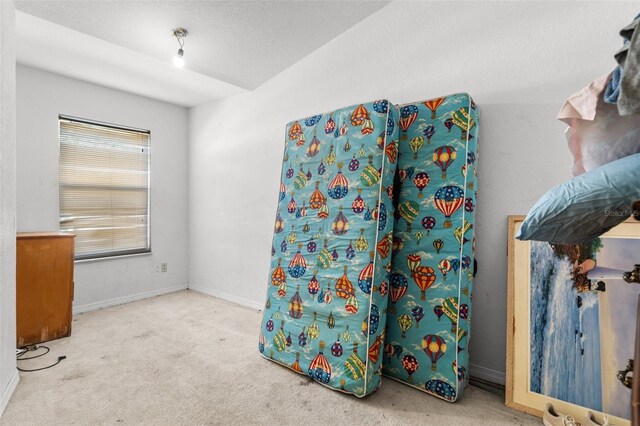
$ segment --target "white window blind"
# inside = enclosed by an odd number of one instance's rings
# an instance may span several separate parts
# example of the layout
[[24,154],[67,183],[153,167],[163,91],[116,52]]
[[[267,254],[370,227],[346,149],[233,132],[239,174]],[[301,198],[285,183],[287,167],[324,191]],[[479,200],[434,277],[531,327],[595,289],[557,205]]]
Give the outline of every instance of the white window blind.
[[76,260],[146,252],[150,251],[149,234],[149,131],[130,129],[61,116],[59,120],[60,136],[59,184],[60,188],[60,231],[76,233],[75,246]]

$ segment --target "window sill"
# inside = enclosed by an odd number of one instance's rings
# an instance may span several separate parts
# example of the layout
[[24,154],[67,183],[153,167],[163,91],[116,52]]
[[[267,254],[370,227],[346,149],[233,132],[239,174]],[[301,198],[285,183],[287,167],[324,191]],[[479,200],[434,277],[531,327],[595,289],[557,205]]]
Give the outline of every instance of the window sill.
[[148,256],[152,254],[151,250],[145,252],[128,254],[99,257],[95,258],[81,259],[74,260],[74,263],[88,263],[109,260],[113,260],[127,258],[143,256]]

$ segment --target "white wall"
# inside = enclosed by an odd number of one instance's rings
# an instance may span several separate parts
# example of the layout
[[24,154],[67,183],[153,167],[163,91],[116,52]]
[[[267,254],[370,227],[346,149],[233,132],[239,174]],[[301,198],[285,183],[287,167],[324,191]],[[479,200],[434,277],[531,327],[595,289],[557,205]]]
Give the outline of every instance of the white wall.
[[15,271],[16,191],[16,176],[15,157],[16,153],[15,118],[15,15],[13,1],[0,1],[0,416],[4,410],[19,380],[15,355],[16,333]]
[[633,19],[638,3],[473,2],[393,2],[250,93],[194,108],[190,112],[189,225],[190,287],[258,307],[264,302],[285,124],[292,119],[382,97],[401,103],[467,90],[474,97],[481,111],[477,227],[479,272],[475,283],[471,374],[497,381],[504,380],[507,259],[507,214],[525,214],[539,196],[553,185],[569,178],[570,157],[563,134],[564,126],[554,119],[565,97],[614,67],[613,53],[622,45],[617,31]]
[[[188,283],[187,254],[187,112],[185,108],[68,78],[24,66],[17,66],[17,231],[46,231],[59,230],[58,178],[58,115],[62,114],[151,130],[151,136],[151,234],[152,254],[75,263],[75,290],[74,311],[81,311],[138,298],[186,288]],[[162,273],[157,269],[162,262],[168,262],[168,272]]]

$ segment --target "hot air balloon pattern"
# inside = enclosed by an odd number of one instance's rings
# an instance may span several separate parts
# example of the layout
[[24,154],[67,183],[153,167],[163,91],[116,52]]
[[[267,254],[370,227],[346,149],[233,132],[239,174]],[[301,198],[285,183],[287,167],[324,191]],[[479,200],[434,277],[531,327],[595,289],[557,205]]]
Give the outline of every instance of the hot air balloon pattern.
[[309,294],[314,295],[318,293],[320,286],[319,282],[316,277],[318,270],[314,270],[314,271],[313,275],[308,284],[308,290]]
[[264,335],[261,330],[259,338],[259,349],[260,353],[263,353],[265,348],[266,342],[265,336]]
[[399,326],[402,333],[401,337],[406,338],[405,332],[409,329],[410,329],[413,324],[413,321],[411,316],[407,314],[403,314],[399,316],[398,317],[397,321]]
[[285,349],[286,345],[286,337],[283,330],[284,325],[285,321],[281,321],[281,325],[280,328],[274,337],[273,341],[274,343],[274,347],[279,351],[277,352],[281,352]]
[[302,146],[305,144],[306,140],[304,133],[301,133],[296,143],[295,144],[297,147]]
[[462,204],[464,197],[464,193],[462,189],[456,186],[449,186],[442,186],[434,195],[435,203],[436,208],[445,216],[444,227],[449,228],[452,226],[451,215],[457,211]]
[[347,195],[348,191],[348,181],[344,176],[341,171],[343,163],[337,163],[338,172],[330,183],[328,187],[328,193],[330,197],[337,200],[343,198]]
[[425,172],[420,172],[415,174],[413,180],[414,184],[419,191],[418,196],[416,196],[420,199],[423,198],[423,189],[427,186],[430,181],[430,179],[429,175]]
[[442,172],[442,178],[443,180],[447,178],[446,172],[449,167],[454,161],[456,159],[457,155],[455,148],[446,144],[445,146],[441,146],[435,149],[433,155],[433,162]]
[[368,335],[372,335],[376,334],[379,326],[380,316],[378,307],[373,303],[370,308],[370,312],[368,320]]
[[440,380],[432,379],[425,384],[425,388],[427,392],[439,397],[448,401],[456,401],[456,392],[454,388],[449,384],[444,381]]
[[421,291],[420,300],[422,301],[426,301],[426,291],[432,286],[436,279],[436,275],[434,269],[428,266],[419,266],[412,272],[412,276],[416,284]]
[[412,273],[419,267],[421,263],[421,259],[420,255],[416,254],[411,254],[407,256],[407,258],[406,262],[409,269]]
[[325,238],[324,246],[320,253],[318,254],[317,258],[317,262],[318,266],[322,269],[327,269],[331,267],[333,263],[333,259],[332,256],[327,247],[327,241]]
[[446,98],[447,97],[440,97],[424,102],[424,104],[430,111],[431,109],[431,117],[432,119],[436,119],[437,112],[437,108],[441,105]]
[[416,328],[419,328],[419,323],[424,317],[424,308],[421,306],[414,306],[411,310],[411,315],[412,315],[414,319],[416,324]]
[[402,274],[398,273],[392,273],[390,280],[390,289],[389,291],[390,299],[393,304],[391,307],[391,312],[394,313],[397,311],[395,306],[402,297],[406,293],[408,285],[407,279]]
[[331,352],[334,357],[341,357],[343,354],[343,348],[340,342],[340,336],[339,333],[337,339],[331,347]]
[[302,331],[298,337],[298,343],[300,347],[302,347],[306,346],[307,340],[307,336],[305,332],[306,327],[303,327]]
[[459,309],[459,314],[460,318],[464,320],[468,319],[469,309],[468,305],[466,304],[460,304]]
[[305,126],[310,127],[314,126],[319,123],[320,119],[322,118],[322,114],[318,115],[316,115],[305,118],[304,121]]
[[293,141],[297,140],[302,134],[302,130],[300,125],[296,120],[291,126],[289,129],[288,135],[290,140]]
[[324,341],[319,341],[319,352],[313,360],[310,365],[308,371],[308,375],[315,380],[324,384],[328,384],[331,378],[332,369],[330,365],[324,356],[323,352],[325,345]]
[[329,211],[328,206],[325,202],[319,209],[317,214],[318,218],[323,219],[324,219],[328,218],[329,214]]
[[[395,166],[392,162],[398,159],[397,141],[399,137],[397,122],[399,111],[393,104],[381,100],[375,107],[370,103],[298,120],[299,135],[293,122],[287,126],[285,153],[282,178],[279,182],[278,203],[272,248],[281,248],[271,257],[270,283],[261,331],[265,339],[259,339],[258,348],[266,358],[308,375],[328,386],[361,396],[371,393],[379,386],[382,362],[379,354],[383,345],[389,287],[391,240],[393,224],[391,205],[386,203],[387,197],[392,201]],[[291,128],[296,139],[288,139]],[[350,349],[353,344],[358,345],[354,353]],[[362,329],[365,334],[351,332]]]
[[439,263],[438,264],[438,268],[441,272],[443,276],[443,280],[446,281],[446,277],[448,272],[450,271],[452,267],[450,261],[447,259],[441,259]]
[[437,361],[445,355],[447,348],[445,340],[441,337],[433,334],[429,334],[424,336],[422,340],[422,348],[425,353],[431,361],[431,367],[432,371],[436,371],[437,367],[436,366]]
[[420,243],[420,242],[424,236],[422,232],[423,231],[418,231],[414,232],[414,237],[417,245],[421,244]]
[[418,157],[418,154],[420,150],[424,144],[424,138],[421,136],[417,136],[413,138],[412,138],[410,142],[409,143],[410,148],[414,155],[413,157],[415,161]]
[[329,116],[326,123],[325,122],[324,130],[325,134],[330,134],[334,131],[336,126],[333,117]]
[[354,245],[355,245],[355,249],[360,252],[366,251],[368,248],[368,242],[365,236],[364,235],[364,229],[363,227],[360,231],[360,235],[356,238]]
[[407,380],[411,384],[413,381],[412,375],[418,370],[419,366],[418,361],[415,356],[411,355],[412,354],[407,354],[402,357],[401,363],[407,374],[408,375]]
[[307,244],[306,248],[308,253],[313,253],[315,252],[317,248],[317,244],[315,242],[313,237],[311,237],[311,239]]
[[309,206],[310,208],[315,210],[319,209],[323,206],[322,205],[326,203],[326,198],[323,193],[319,190],[319,186],[320,182],[318,180],[315,184],[315,188],[310,198],[309,202]]
[[274,229],[275,234],[280,233],[284,230],[284,222],[281,215],[280,214],[280,209],[278,209],[277,212],[275,224]]
[[431,138],[435,135],[436,131],[436,129],[434,125],[430,124],[431,125],[427,125],[423,131],[423,135],[427,138],[427,144],[428,146],[431,142]]
[[298,352],[296,352],[296,359],[293,364],[292,363],[291,369],[299,373],[303,373],[303,371],[301,367],[300,366],[300,353]]
[[349,229],[349,222],[343,213],[341,206],[338,213],[331,226],[332,231],[334,235],[339,236],[345,235]]
[[377,168],[373,166],[373,157],[371,154],[369,157],[369,162],[362,172],[361,177],[361,182],[363,186],[368,187],[375,185],[379,180],[381,175]]
[[363,125],[365,121],[369,119],[369,113],[362,103],[353,111],[350,117],[351,124],[354,126],[359,126]]
[[370,294],[371,290],[373,276],[374,270],[373,263],[375,256],[375,252],[370,252],[370,261],[368,265],[364,268],[363,268],[358,277],[358,285],[361,290],[366,294]]
[[331,311],[327,320],[327,326],[329,329],[333,329],[335,326],[335,319],[332,312]]
[[[378,217],[378,229],[379,231],[383,231],[386,227],[388,216],[386,205],[383,203],[378,203],[377,209],[378,213],[377,215]],[[385,257],[387,256],[382,256]]]
[[455,125],[461,129],[461,139],[465,140],[467,139],[469,130],[475,126],[475,121],[471,117],[469,113],[469,108],[463,107],[454,112],[452,118],[454,126]]
[[358,299],[355,296],[355,294],[352,294],[347,300],[345,305],[345,309],[347,313],[354,315],[358,313],[359,307]]
[[440,254],[440,250],[444,247],[444,241],[441,239],[435,239],[432,244],[435,250],[436,250],[436,254]]
[[434,308],[434,312],[437,317],[437,318],[439,322],[441,318],[444,313],[443,306],[441,305],[436,305]]
[[302,244],[298,244],[298,250],[296,254],[291,261],[288,267],[288,271],[290,276],[294,278],[299,278],[303,276],[306,271],[306,261],[302,255],[300,251],[302,247]]
[[381,349],[383,342],[383,336],[377,336],[374,342],[368,350],[367,356],[369,360],[373,362],[374,364],[378,362]]
[[449,297],[444,299],[442,305],[444,314],[451,322],[451,332],[453,333],[457,331],[458,315],[459,314],[458,299],[457,297]]
[[345,256],[347,260],[351,260],[355,258],[356,254],[351,242],[351,240],[348,246],[345,251]]
[[316,340],[319,336],[320,331],[319,330],[319,326],[317,320],[317,312],[313,312],[313,319],[311,325],[309,325],[307,332],[307,336],[309,340]]
[[361,127],[361,134],[366,135],[373,133],[374,129],[374,125],[372,120],[370,119],[365,119]]
[[411,232],[411,223],[416,219],[419,214],[420,210],[419,204],[412,200],[407,200],[399,204],[398,210],[401,218],[405,220],[407,226],[406,228],[407,232]]
[[465,234],[471,229],[472,225],[465,219],[462,226],[456,227],[454,231],[454,235],[459,244],[463,244],[469,241],[465,238]]
[[344,363],[345,370],[345,374],[349,377],[354,380],[358,380],[364,377],[366,371],[366,367],[364,363],[360,358],[358,354],[358,343],[354,342],[353,346],[354,348],[353,352]]
[[444,121],[444,124],[450,134],[451,128],[452,128],[454,124],[453,123],[453,119],[451,118],[449,118]]
[[291,199],[289,203],[287,205],[287,212],[293,214],[297,211],[297,204],[294,198],[294,193],[292,190],[291,195]]
[[362,189],[358,187],[357,191],[357,195],[353,202],[352,203],[352,209],[355,214],[359,214],[363,212],[366,206],[364,201],[362,197],[361,198]]
[[335,146],[331,145],[329,154],[327,156],[325,159],[326,164],[331,166],[331,165],[335,164],[337,158],[335,152],[334,147]]
[[298,284],[296,291],[292,297],[289,302],[289,314],[292,318],[297,319],[301,318],[303,314],[304,309],[302,300],[299,293],[300,287]]
[[282,258],[278,258],[278,263],[272,274],[271,278],[271,282],[273,286],[278,286],[282,284],[284,282],[286,282],[286,276],[281,264]]
[[373,103],[373,107],[374,111],[380,114],[387,114],[388,110],[388,101],[386,100],[378,100],[374,102]]
[[352,159],[349,163],[348,167],[349,171],[350,171],[354,172],[358,170],[360,166],[360,163],[358,159],[354,155]]
[[403,106],[400,110],[399,126],[402,131],[401,140],[407,140],[407,131],[417,118],[418,114],[418,108],[414,105],[406,105],[408,106]]
[[470,213],[474,211],[474,206],[473,199],[471,198],[466,198],[465,201],[465,211]]
[[426,216],[422,218],[421,223],[423,227],[423,228],[427,230],[427,236],[431,235],[430,234],[430,231],[433,229],[436,224],[436,219],[432,216]]
[[336,293],[336,297],[347,300],[354,294],[354,288],[352,283],[349,279],[347,273],[349,267],[345,265],[343,274],[336,282],[335,289]]

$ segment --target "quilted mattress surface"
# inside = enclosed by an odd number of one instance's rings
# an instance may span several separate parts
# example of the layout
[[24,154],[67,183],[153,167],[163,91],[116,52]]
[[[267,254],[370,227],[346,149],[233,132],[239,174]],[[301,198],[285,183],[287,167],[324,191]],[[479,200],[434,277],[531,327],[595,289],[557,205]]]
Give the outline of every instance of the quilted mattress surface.
[[476,157],[478,122],[478,109],[470,97],[463,93],[399,106],[401,134],[399,144],[398,172],[395,186],[398,194],[392,272],[390,278],[389,304],[384,359],[384,374],[448,401],[455,401],[461,396],[468,379],[468,348],[470,333],[471,303],[471,291],[473,275],[474,215],[476,192]]
[[375,391],[380,383],[394,216],[392,204],[392,186],[397,162],[398,109],[384,99],[309,117],[289,123],[286,128],[286,140],[275,225],[267,295],[259,339],[259,351],[266,358],[312,378],[325,386],[361,397]]

